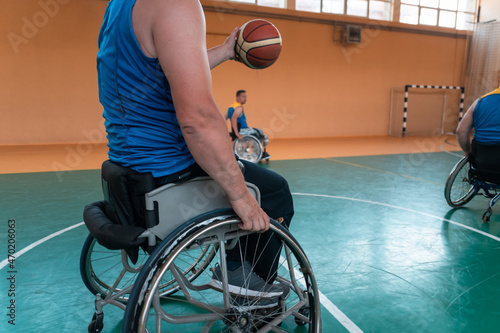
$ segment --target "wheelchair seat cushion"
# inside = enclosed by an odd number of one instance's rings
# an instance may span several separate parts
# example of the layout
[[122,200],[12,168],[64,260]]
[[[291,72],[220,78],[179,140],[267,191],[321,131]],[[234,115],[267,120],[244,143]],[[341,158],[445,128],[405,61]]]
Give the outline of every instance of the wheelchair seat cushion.
[[475,170],[478,174],[482,180],[496,184],[500,184],[500,144],[490,144],[477,142],[476,140],[472,140],[472,147],[471,159],[472,165]]
[[139,227],[116,224],[107,216],[112,212],[108,202],[104,201],[99,201],[88,205],[85,207],[83,215],[84,221],[91,235],[103,246],[109,249],[115,250],[122,249],[132,249],[136,248],[146,240],[138,237],[146,230]]

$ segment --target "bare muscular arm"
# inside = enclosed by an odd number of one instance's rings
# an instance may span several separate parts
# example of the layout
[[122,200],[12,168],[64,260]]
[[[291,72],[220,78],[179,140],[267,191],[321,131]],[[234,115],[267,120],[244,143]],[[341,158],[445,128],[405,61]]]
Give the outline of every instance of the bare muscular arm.
[[242,135],[239,132],[237,124],[237,118],[241,116],[242,108],[240,107],[236,107],[238,108],[235,108],[234,112],[231,118],[231,124],[237,138],[241,140],[242,139]]
[[456,134],[457,139],[460,146],[466,155],[469,155],[471,150],[470,135],[473,128],[473,111],[478,101],[477,99],[469,108],[457,127]]
[[[205,23],[202,8],[198,0],[143,0],[135,5],[145,5],[138,8],[144,11],[149,19],[145,28],[149,25],[154,46],[153,53],[158,57],[163,70],[169,81],[177,117],[184,137],[193,156],[197,162],[226,192],[236,213],[242,218],[242,229],[261,231],[269,229],[269,218],[261,209],[246,187],[242,174],[237,164],[227,136],[227,129],[224,118],[213,98],[211,91],[212,87],[210,67],[224,58],[214,56],[210,58],[206,48],[205,31]],[[137,16],[136,21],[143,22]]]
[[219,45],[208,50],[207,52],[209,61],[210,69],[214,68],[227,60],[235,60],[235,52],[234,50],[236,38],[240,28],[235,28],[231,34],[227,38],[223,44]]

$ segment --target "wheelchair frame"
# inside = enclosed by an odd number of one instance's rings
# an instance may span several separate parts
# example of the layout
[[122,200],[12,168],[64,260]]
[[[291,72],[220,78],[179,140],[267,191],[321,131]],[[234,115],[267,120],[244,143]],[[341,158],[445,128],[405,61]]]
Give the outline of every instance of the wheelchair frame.
[[[460,207],[468,203],[475,196],[480,194],[490,199],[489,206],[482,217],[483,222],[488,223],[492,214],[492,208],[499,199],[500,201],[500,184],[482,181],[477,171],[472,167],[469,156],[465,156],[454,166],[447,179],[444,194],[447,202],[452,208]],[[496,193],[490,193],[494,191]]]
[[[157,225],[146,230],[140,237],[147,239],[148,245],[155,247],[150,255],[141,250],[137,264],[132,264],[126,250],[110,250],[99,244],[99,240],[89,235],[82,249],[80,268],[83,281],[92,294],[96,295],[95,304],[96,311],[88,328],[89,332],[99,332],[103,329],[104,308],[108,303],[124,310],[123,332],[146,332],[168,330],[200,331],[265,332],[272,330],[276,332],[292,331],[291,325],[308,325],[308,332],[321,332],[320,302],[316,282],[309,262],[303,250],[286,228],[275,221],[271,222],[270,232],[273,239],[279,240],[282,248],[278,257],[274,258],[278,268],[275,280],[289,287],[291,291],[287,297],[281,297],[273,306],[258,308],[267,300],[251,297],[230,295],[228,291],[227,266],[225,258],[226,248],[238,249],[241,257],[247,257],[246,236],[258,239],[258,247],[266,248],[271,238],[259,233],[250,233],[239,228],[240,219],[232,211],[223,191],[219,191],[214,181],[206,177],[186,182],[180,185],[167,184],[146,194],[146,210],[153,209],[158,217]],[[222,272],[222,292],[211,289],[207,282],[211,279],[217,259]],[[194,198],[193,193],[201,193],[211,199],[200,206],[200,202],[189,202],[185,198]],[[259,198],[258,189],[248,184],[254,195]],[[183,207],[178,203],[186,203],[186,207],[175,213],[176,208]],[[195,329],[189,325],[198,325]]]

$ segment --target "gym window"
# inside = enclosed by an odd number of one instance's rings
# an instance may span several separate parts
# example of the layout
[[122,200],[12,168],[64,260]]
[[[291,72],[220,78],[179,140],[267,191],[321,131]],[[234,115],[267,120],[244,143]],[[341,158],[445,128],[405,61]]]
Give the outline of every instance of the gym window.
[[254,4],[262,6],[272,7],[285,8],[285,1],[287,0],[230,0],[228,1],[246,3],[250,4]]
[[[228,0],[231,2],[236,2],[252,4],[262,6],[293,9],[301,11],[338,14],[365,17],[370,19],[401,22],[406,24],[435,26],[463,30],[472,30],[473,25],[471,23],[475,21],[477,5],[477,0],[297,0],[293,1],[287,0]],[[291,6],[295,8],[288,8]]]
[[304,11],[318,12],[340,14],[367,17],[373,19],[390,21],[392,18],[392,8],[393,0],[296,0],[296,9]]
[[400,15],[399,21],[402,23],[426,25],[460,29],[460,30],[473,29],[470,23],[474,21],[476,9],[476,0],[401,0]]

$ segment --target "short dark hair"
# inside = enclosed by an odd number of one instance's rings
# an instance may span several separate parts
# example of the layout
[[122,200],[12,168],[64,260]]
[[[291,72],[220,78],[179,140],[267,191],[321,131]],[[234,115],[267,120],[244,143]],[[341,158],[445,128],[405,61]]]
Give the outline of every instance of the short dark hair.
[[237,97],[241,94],[244,93],[246,93],[246,90],[238,90],[236,93],[236,97]]

